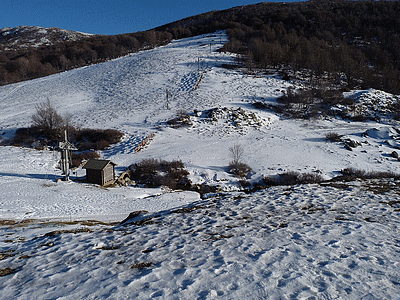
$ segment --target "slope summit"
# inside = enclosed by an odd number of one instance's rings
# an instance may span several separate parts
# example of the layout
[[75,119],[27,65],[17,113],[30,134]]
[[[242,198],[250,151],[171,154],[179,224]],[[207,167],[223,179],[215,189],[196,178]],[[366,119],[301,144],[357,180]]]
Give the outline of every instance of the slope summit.
[[45,28],[37,26],[20,26],[13,28],[5,27],[0,30],[0,45],[4,46],[5,50],[16,50],[21,48],[38,47],[45,45],[48,46],[56,44],[61,42],[68,41],[74,41],[79,40],[86,37],[91,36],[91,34],[77,32],[61,29],[54,27],[49,28]]

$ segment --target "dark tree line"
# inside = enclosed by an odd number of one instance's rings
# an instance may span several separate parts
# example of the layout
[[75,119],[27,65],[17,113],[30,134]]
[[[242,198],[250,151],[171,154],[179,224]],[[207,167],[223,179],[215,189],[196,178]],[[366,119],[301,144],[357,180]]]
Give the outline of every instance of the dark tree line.
[[247,67],[267,68],[287,66],[296,70],[307,69],[312,71],[314,75],[319,76],[328,72],[342,78],[345,74],[350,87],[358,86],[362,88],[372,87],[385,90],[393,93],[400,93],[400,1],[316,1],[300,2],[302,3],[264,3],[234,8],[226,11],[214,12],[186,19],[160,28],[167,30],[174,26],[183,26],[188,30],[195,34],[211,32],[221,28],[227,30],[230,42],[224,46],[225,50],[240,54]]
[[76,67],[99,62],[117,57],[146,48],[167,43],[172,40],[226,29],[230,40],[224,47],[225,50],[238,53],[248,67],[266,68],[287,66],[295,70],[308,69],[318,76],[327,72],[339,76],[346,76],[349,86],[372,87],[400,94],[400,1],[333,1],[315,0],[301,3],[266,3],[237,7],[222,11],[214,11],[185,19],[162,26],[150,31],[112,36],[95,36],[74,42],[67,42],[54,46],[23,50],[18,52],[0,51],[0,85],[42,76]]
[[138,33],[109,36],[95,36],[86,38],[76,41],[68,41],[51,46],[43,46],[39,48],[33,48],[23,49],[16,51],[5,51],[0,49],[0,85],[44,76],[78,67],[100,62],[119,57],[143,49],[149,48],[167,43],[172,39],[172,34],[165,32],[147,31]]

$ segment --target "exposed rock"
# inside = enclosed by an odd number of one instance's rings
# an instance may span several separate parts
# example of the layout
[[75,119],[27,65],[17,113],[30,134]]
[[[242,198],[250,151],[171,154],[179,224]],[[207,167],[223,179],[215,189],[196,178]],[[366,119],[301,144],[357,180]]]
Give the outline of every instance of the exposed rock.
[[344,146],[346,150],[352,151],[352,149],[357,147],[361,145],[361,143],[357,141],[351,139],[347,139],[345,140],[344,141]]
[[121,222],[121,224],[123,224],[137,217],[141,214],[145,213],[149,213],[147,211],[143,210],[139,211],[135,211],[130,213],[128,217]]

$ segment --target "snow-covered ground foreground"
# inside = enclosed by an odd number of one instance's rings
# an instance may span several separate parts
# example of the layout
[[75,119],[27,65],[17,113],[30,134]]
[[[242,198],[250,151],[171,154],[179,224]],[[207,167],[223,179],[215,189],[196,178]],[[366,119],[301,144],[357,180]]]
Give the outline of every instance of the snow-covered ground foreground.
[[172,192],[163,188],[156,189],[125,187],[107,189],[95,185],[72,182],[56,182],[61,176],[54,175],[53,170],[54,158],[51,153],[45,153],[30,149],[11,148],[0,152],[1,178],[2,190],[0,212],[0,219],[9,219],[23,221],[29,219],[49,219],[61,221],[65,221],[95,219],[99,221],[108,222],[120,221],[127,217],[129,212],[140,210],[156,211],[184,205],[200,199],[199,194],[194,192]]
[[121,226],[80,226],[82,232],[76,232],[61,224],[48,224],[45,230],[52,230],[45,235],[41,225],[29,225],[4,228],[3,232],[10,241],[4,244],[0,269],[11,268],[17,272],[0,278],[1,299],[250,299],[398,299],[400,288],[399,202],[392,203],[398,196],[400,186],[394,186],[391,192],[381,193],[381,183],[354,182],[348,185],[328,186],[311,185],[273,188],[250,195],[234,193],[212,197],[185,209],[142,214]]
[[[164,188],[152,189],[133,187],[104,188],[76,181],[57,182],[62,173],[57,167],[59,153],[6,146],[0,148],[0,221],[0,272],[15,272],[0,278],[1,299],[142,299],[155,298],[178,299],[397,299],[400,294],[399,253],[399,210],[397,182],[354,182],[347,185],[310,185],[272,188],[252,194],[241,194],[238,179],[228,174],[229,148],[239,143],[244,149],[244,161],[254,170],[247,180],[253,184],[265,175],[274,175],[287,171],[316,172],[328,179],[338,175],[341,169],[351,167],[369,171],[397,171],[400,162],[390,154],[400,148],[398,124],[389,122],[350,122],[332,119],[308,121],[283,119],[269,111],[256,109],[250,104],[256,101],[273,102],[292,84],[275,75],[250,75],[220,66],[234,62],[233,55],[215,52],[227,40],[223,32],[173,42],[169,45],[97,65],[74,70],[31,81],[0,87],[0,134],[3,139],[11,138],[17,128],[29,126],[36,105],[49,99],[58,112],[71,115],[75,126],[106,129],[115,128],[125,133],[123,141],[100,154],[116,163],[118,174],[131,164],[146,158],[179,159],[185,164],[193,183],[216,185],[225,193],[203,200],[196,192],[172,192]],[[375,116],[381,104],[390,105],[395,96],[373,90],[349,92],[349,96],[359,99],[357,109],[370,109]],[[190,127],[172,128],[166,124],[180,109],[192,114]],[[349,151],[340,143],[325,142],[325,135],[333,131],[358,146]],[[130,224],[117,226],[108,223],[122,221],[133,211],[144,211]],[[149,146],[137,153],[133,150],[150,133],[156,134]],[[84,170],[78,169],[71,179],[85,176]],[[186,209],[170,214],[176,209],[193,206],[197,209]],[[45,234],[59,229],[58,234]],[[214,112],[210,118],[209,110],[214,108]]]

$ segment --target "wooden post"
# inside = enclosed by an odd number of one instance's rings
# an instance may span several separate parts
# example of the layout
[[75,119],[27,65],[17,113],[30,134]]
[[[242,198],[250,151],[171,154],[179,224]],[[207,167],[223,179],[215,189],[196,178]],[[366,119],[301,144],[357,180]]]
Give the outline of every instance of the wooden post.
[[167,88],[166,90],[166,107],[168,111],[169,109],[169,92]]

